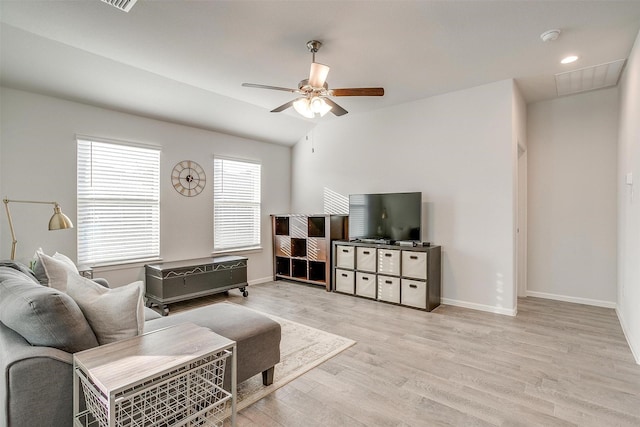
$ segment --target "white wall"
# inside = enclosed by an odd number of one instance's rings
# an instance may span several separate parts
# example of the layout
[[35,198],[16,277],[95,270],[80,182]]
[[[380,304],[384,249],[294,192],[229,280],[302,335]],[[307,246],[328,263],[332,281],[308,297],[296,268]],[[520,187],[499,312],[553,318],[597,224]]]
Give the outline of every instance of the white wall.
[[443,246],[443,302],[507,314],[514,314],[514,179],[512,122],[513,84],[511,79],[364,114],[352,112],[338,120],[323,121],[309,134],[309,141],[304,138],[294,146],[292,160],[292,207],[294,212],[321,212],[323,208],[323,191],[325,187],[344,195],[355,193],[421,191],[423,195],[423,240]]
[[528,105],[528,280],[528,295],[611,307],[615,307],[617,274],[616,269],[616,173],[618,106],[618,93],[615,87],[532,104]]
[[[620,321],[636,360],[640,365],[640,197],[640,32],[627,62],[620,84],[620,118],[618,134],[618,166],[615,183],[618,196],[618,265],[617,310]],[[632,172],[633,186],[625,185],[625,176]]]
[[515,277],[517,292],[513,294],[516,299],[513,303],[517,305],[517,297],[526,295],[526,278],[527,266],[526,262],[527,244],[527,181],[528,177],[527,166],[527,106],[520,90],[514,82],[513,99],[513,112],[512,116],[513,124],[513,154],[515,195],[514,199],[515,227],[514,234],[516,251],[515,266]]
[[[161,256],[165,261],[211,256],[213,245],[212,202],[213,154],[259,160],[262,164],[262,228],[261,239],[264,250],[246,254],[249,258],[248,274],[250,283],[270,279],[272,275],[272,248],[269,213],[289,211],[290,202],[290,148],[145,118],[17,90],[1,88],[1,156],[0,188],[3,196],[15,199],[58,201],[67,215],[76,223],[76,134],[127,141],[161,145]],[[16,258],[27,262],[40,245],[48,254],[59,250],[76,260],[76,229],[51,232],[47,231],[47,222],[52,211],[48,206],[11,204],[18,242]],[[185,159],[194,160],[201,164],[207,173],[207,186],[201,195],[189,198],[178,194],[171,185],[170,174],[175,163]],[[120,266],[108,269],[97,269],[96,274],[110,280],[115,286],[143,278],[144,270],[140,264],[127,268]],[[0,257],[9,258],[10,242],[6,218],[2,218],[1,225]]]

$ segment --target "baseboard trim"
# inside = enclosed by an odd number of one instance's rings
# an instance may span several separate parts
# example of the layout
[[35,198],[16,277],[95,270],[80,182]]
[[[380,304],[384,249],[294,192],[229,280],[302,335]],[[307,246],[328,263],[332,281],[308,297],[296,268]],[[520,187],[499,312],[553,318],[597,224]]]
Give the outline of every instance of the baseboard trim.
[[446,298],[442,298],[441,302],[446,305],[450,305],[482,311],[498,314],[511,316],[515,316],[517,313],[517,309],[511,309],[499,307],[480,304]]
[[265,277],[251,280],[248,281],[248,285],[250,286],[273,281],[273,276],[269,276]]
[[618,318],[626,340],[628,344],[632,354],[637,364],[640,365],[640,348],[634,345],[634,342],[629,338],[632,336],[628,333],[628,329],[626,326],[625,318],[624,317],[617,307],[615,310]]
[[574,297],[562,295],[540,292],[527,290],[526,293],[527,296],[542,298],[580,304],[616,309],[617,305],[615,302],[605,301],[578,297]]

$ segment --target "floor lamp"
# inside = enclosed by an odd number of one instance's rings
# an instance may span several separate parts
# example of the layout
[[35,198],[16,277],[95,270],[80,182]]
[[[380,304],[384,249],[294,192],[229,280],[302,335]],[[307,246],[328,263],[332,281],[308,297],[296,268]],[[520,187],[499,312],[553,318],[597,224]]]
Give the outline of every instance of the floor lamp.
[[73,228],[73,224],[69,218],[64,214],[61,211],[60,207],[57,202],[17,200],[10,200],[6,198],[3,200],[8,220],[12,241],[11,255],[10,259],[14,261],[17,243],[11,215],[9,208],[9,203],[41,204],[49,204],[54,205],[54,213],[50,219],[48,229],[51,230],[56,230]]

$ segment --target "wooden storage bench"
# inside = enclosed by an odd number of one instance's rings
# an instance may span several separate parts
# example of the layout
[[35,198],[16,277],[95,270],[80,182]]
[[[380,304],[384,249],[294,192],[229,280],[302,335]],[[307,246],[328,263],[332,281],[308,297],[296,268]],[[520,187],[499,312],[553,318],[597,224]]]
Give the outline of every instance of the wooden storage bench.
[[239,256],[223,256],[217,257],[151,264],[145,265],[146,292],[147,306],[150,307],[155,304],[161,307],[164,317],[169,313],[168,304],[176,302],[227,291],[231,289],[239,288],[245,297],[248,296],[247,285],[247,258]]

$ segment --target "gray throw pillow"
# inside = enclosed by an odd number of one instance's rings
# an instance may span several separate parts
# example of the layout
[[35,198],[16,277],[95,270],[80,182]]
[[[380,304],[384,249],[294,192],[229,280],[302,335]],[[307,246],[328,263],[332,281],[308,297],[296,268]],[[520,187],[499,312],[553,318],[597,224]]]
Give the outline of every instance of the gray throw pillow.
[[81,276],[69,274],[66,286],[66,293],[72,297],[81,309],[97,338],[100,345],[106,344],[142,334],[144,327],[143,281],[139,281],[123,286],[109,289]]
[[19,334],[32,345],[51,347],[72,353],[98,346],[96,337],[80,309],[71,297],[55,289],[42,286],[35,283],[26,276],[7,277],[7,272],[2,272],[3,279],[0,283],[0,321],[5,325]]

